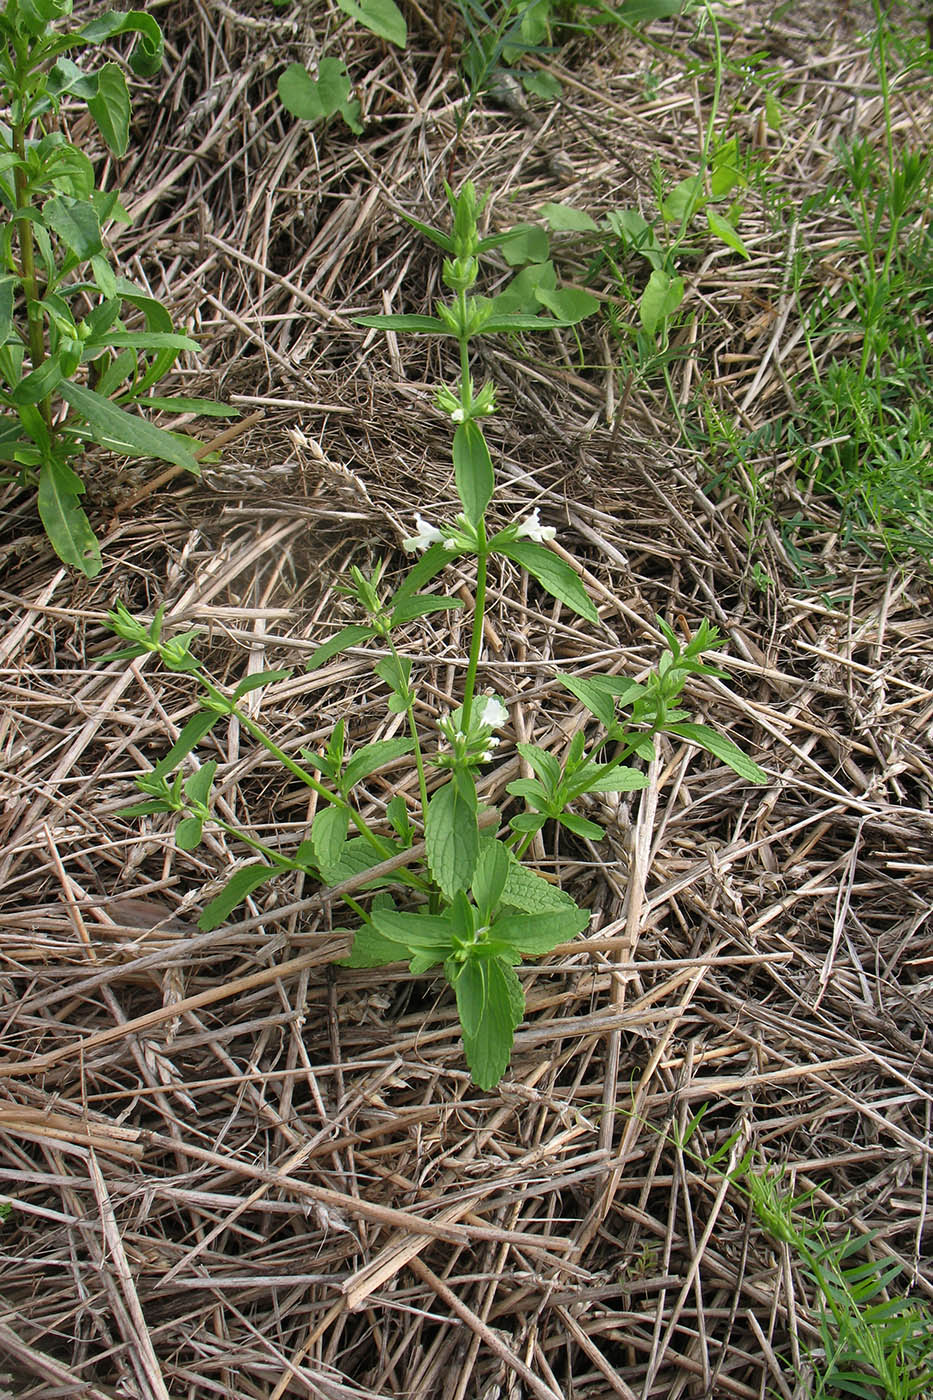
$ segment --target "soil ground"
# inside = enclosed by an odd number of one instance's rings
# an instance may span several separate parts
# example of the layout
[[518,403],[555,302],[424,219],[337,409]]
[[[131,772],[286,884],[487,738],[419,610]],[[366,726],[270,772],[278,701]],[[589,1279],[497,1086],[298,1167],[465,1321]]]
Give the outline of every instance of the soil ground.
[[[326,3],[275,9],[257,0],[153,5],[169,44],[163,77],[136,90],[133,155],[114,174],[137,221],[114,237],[129,274],[161,296],[205,349],[168,388],[212,396],[257,416],[203,471],[138,496],[157,473],[105,458],[87,462],[88,509],[104,542],[104,571],[91,583],[60,567],[39,530],[30,498],[7,491],[3,526],[0,1189],[17,1203],[0,1234],[0,1389],[16,1397],[412,1400],[809,1395],[807,1354],[820,1346],[809,1284],[721,1173],[748,1150],[813,1199],[833,1231],[873,1232],[872,1252],[904,1265],[897,1288],[933,1297],[928,1204],[931,1111],[933,676],[930,571],[912,558],[881,564],[841,540],[835,515],[772,453],[775,513],[758,513],[741,481],[712,493],[717,460],[684,444],[658,382],[626,379],[607,315],[548,337],[484,341],[478,370],[498,385],[496,519],[540,507],[599,607],[600,629],[585,628],[518,574],[496,578],[481,680],[510,704],[508,738],[558,747],[587,717],[555,679],[560,668],[641,676],[661,651],[657,615],[692,631],[705,616],[725,633],[730,680],[692,684],[690,710],[741,742],[770,775],[754,790],[708,755],[670,745],[654,768],[655,786],[616,807],[601,845],[547,842],[540,862],[594,912],[587,935],[522,971],[529,1005],[506,1079],[490,1094],[470,1084],[451,995],[436,980],[334,967],[348,940],[307,887],[283,879],[207,935],[195,927],[204,904],[248,853],[212,828],[196,853],[179,852],[163,819],[122,820],[138,774],[166,752],[194,707],[190,683],[147,662],[112,663],[104,616],[117,598],[145,617],[164,604],[171,628],[201,627],[200,653],[221,680],[277,666],[293,674],[256,697],[256,713],[290,752],[320,745],[343,716],[355,741],[386,733],[384,701],[364,647],[309,675],[302,663],[351,614],[334,584],[351,562],[400,568],[416,509],[436,520],[455,512],[448,427],[433,407],[433,386],[457,373],[446,343],[361,331],[354,315],[428,309],[441,288],[435,253],[400,216],[444,221],[444,177],[492,191],[487,225],[503,229],[557,200],[593,213],[650,205],[654,159],[672,182],[692,173],[709,108],[709,36],[690,18],[569,38],[542,62],[561,79],[563,97],[514,109],[483,95],[458,135],[460,29],[451,6],[405,4],[412,37],[405,52],[385,46]],[[727,5],[723,129],[769,162],[769,180],[748,188],[741,226],[748,262],[718,244],[693,255],[671,386],[685,412],[701,386],[751,431],[781,412],[803,353],[788,274],[790,236],[822,249],[827,285],[852,274],[830,211],[809,211],[843,137],[881,141],[880,98],[865,36],[870,16],[854,5]],[[231,723],[208,739],[224,810],[265,840],[291,849],[312,817],[307,798]],[[364,134],[296,122],[280,109],[274,82],[285,63],[326,53],[345,58],[363,111]],[[447,630],[410,629],[426,721],[455,699],[468,643],[468,611]],[[927,139],[929,92],[897,91],[897,138]],[[564,281],[583,283],[593,255],[567,235],[555,242]],[[483,791],[502,805],[519,758],[505,741]],[[799,509],[812,521],[803,577],[780,521]],[[631,318],[606,267],[589,279],[606,308]],[[786,112],[780,132],[763,124],[765,71]],[[378,817],[398,779],[374,777],[365,800]],[[217,427],[198,419],[188,429],[207,443]]]

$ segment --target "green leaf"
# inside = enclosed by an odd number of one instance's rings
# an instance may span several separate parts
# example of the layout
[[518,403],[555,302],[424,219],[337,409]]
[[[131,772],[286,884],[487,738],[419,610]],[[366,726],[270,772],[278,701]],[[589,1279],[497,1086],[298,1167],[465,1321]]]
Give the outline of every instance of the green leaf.
[[394,627],[417,618],[439,611],[459,609],[463,607],[463,600],[453,597],[429,594],[416,596],[402,600],[393,610],[390,617],[390,626]]
[[639,302],[639,314],[642,325],[648,334],[653,336],[657,330],[680,305],[685,295],[685,285],[682,277],[673,277],[663,269],[654,269],[651,274]]
[[618,237],[629,247],[643,256],[649,263],[653,269],[661,269],[663,264],[663,251],[653,227],[638,211],[629,209],[611,211],[606,217],[605,223],[609,230]]
[[706,212],[707,221],[711,232],[730,247],[741,254],[744,258],[748,259],[750,255],[744,243],[732,224],[713,210],[708,208]]
[[5,345],[11,334],[14,298],[14,292],[19,283],[19,279],[9,275],[0,276],[0,347]]
[[31,371],[18,382],[10,393],[9,399],[18,406],[25,406],[39,403],[55,390],[64,378],[60,357],[56,355],[46,359],[35,369]]
[[338,0],[338,5],[342,11],[379,37],[403,49],[407,42],[407,26],[404,17],[393,0],[360,0],[360,4],[354,0]]
[[532,73],[521,73],[522,84],[527,92],[544,100],[554,101],[562,95],[563,88],[560,82],[552,73],[544,71],[539,71]]
[[521,539],[497,546],[501,552],[532,574],[550,594],[586,620],[594,624],[599,624],[599,617],[579,578],[570,566],[552,552],[531,540]]
[[125,33],[135,33],[137,40],[128,57],[129,66],[136,75],[146,77],[154,75],[161,67],[164,45],[162,34],[158,24],[153,17],[145,12],[136,10],[127,12],[108,12],[82,27],[77,33],[86,43],[101,44],[112,38]]
[[339,653],[349,647],[373,638],[376,634],[375,628],[359,625],[350,625],[321,645],[315,650],[307,663],[306,670],[311,671],[317,669]]
[[512,267],[519,267],[529,264],[542,264],[549,258],[549,241],[547,233],[537,225],[523,225],[509,230],[507,236],[502,238],[499,245],[506,262]]
[[406,945],[393,939],[385,937],[370,925],[365,925],[355,932],[353,943],[348,957],[341,960],[340,965],[353,968],[363,968],[383,966],[407,960],[410,955]]
[[311,840],[316,861],[325,879],[332,884],[337,882],[341,858],[346,844],[349,820],[349,812],[347,808],[328,805],[317,812],[311,825]]
[[337,113],[347,101],[350,91],[350,83],[343,61],[331,58],[324,58],[319,61],[317,79],[312,78],[309,72],[299,63],[293,63],[280,75],[277,85],[279,97],[288,111],[299,119],[311,122],[327,119]]
[[586,708],[596,717],[606,730],[612,730],[616,721],[615,699],[612,693],[599,684],[601,677],[586,678],[567,675],[558,677],[560,683],[579,699]]
[[347,765],[342,781],[342,789],[346,793],[357,783],[399,757],[411,753],[414,746],[412,740],[404,738],[392,738],[371,743],[356,753]]
[[[478,1019],[474,1017],[475,1030],[463,1029],[463,1041],[466,1058],[474,1081],[481,1089],[488,1090],[498,1083],[508,1066],[513,1042],[513,1032],[524,1016],[524,993],[514,969],[502,959],[494,958],[476,964],[482,984],[478,991],[474,979],[464,990],[464,1000],[467,1004],[468,1014],[473,1015],[476,1001],[481,1004]],[[459,1011],[461,1002],[460,975],[455,986]]]
[[202,818],[198,816],[189,816],[182,819],[175,828],[175,843],[178,849],[187,852],[194,851],[200,843],[202,835],[203,823]]
[[702,176],[699,172],[678,183],[661,205],[662,216],[668,221],[686,225],[705,201]]
[[599,226],[595,220],[586,212],[565,204],[555,203],[546,203],[539,210],[540,216],[545,219],[551,229],[555,231],[587,231],[598,232]]
[[548,791],[555,791],[560,784],[561,774],[560,764],[556,757],[549,752],[537,746],[523,743],[519,743],[516,747],[521,756],[528,762],[534,772]]
[[63,562],[78,569],[90,578],[96,577],[102,567],[100,549],[87,518],[77,501],[84,490],[83,483],[65,462],[53,457],[43,463],[40,473],[38,491],[38,511],[48,537],[56,553]]
[[602,827],[595,823],[576,814],[566,812],[562,812],[557,819],[560,824],[579,837],[593,841],[599,841],[604,839],[606,833]]
[[487,990],[486,965],[482,960],[470,958],[460,965],[459,972],[454,983],[459,1017],[464,1037],[475,1036],[481,1022],[486,1005]]
[[193,804],[207,806],[215,773],[218,765],[216,760],[211,760],[201,765],[198,769],[185,780],[184,787],[185,796]]
[[728,766],[746,781],[759,785],[765,785],[770,781],[767,773],[761,768],[728,738],[705,725],[692,723],[678,723],[671,725],[665,725],[665,732],[674,734],[705,749]]
[[590,911],[575,907],[568,898],[569,907],[558,910],[505,916],[497,919],[491,931],[493,937],[506,941],[519,953],[535,956],[549,952],[557,945],[571,940],[586,929],[591,918]]
[[[579,774],[575,775],[573,785],[574,795],[579,795],[583,793],[626,792],[643,789],[649,785],[649,780],[645,774],[628,766],[622,765],[589,763]],[[577,786],[585,779],[586,787]]]
[[279,872],[278,868],[261,862],[254,862],[239,869],[231,877],[221,892],[208,903],[198,921],[198,928],[203,932],[209,932],[219,927],[237,907],[254,891],[269,880]]
[[407,331],[425,334],[438,334],[448,336],[453,334],[443,321],[436,317],[426,315],[404,314],[385,314],[383,315],[359,316],[353,318],[355,324],[365,327],[406,332]]
[[123,157],[128,150],[131,107],[129,93],[121,68],[116,63],[107,63],[97,71],[97,94],[87,99],[87,106],[107,146],[117,157]]
[[177,739],[167,754],[157,763],[152,771],[154,777],[165,777],[175,769],[199,744],[220,717],[217,711],[204,710],[198,712],[187,721]]
[[495,838],[482,841],[472,883],[472,891],[473,897],[484,921],[488,922],[492,913],[498,905],[507,881],[511,862],[508,848]]
[[681,11],[684,0],[623,0],[615,13],[628,24],[648,23],[657,19],[677,16]]
[[738,164],[738,145],[737,138],[733,137],[718,147],[713,156],[711,164],[710,181],[711,194],[714,199],[722,198],[737,185],[746,183]]
[[431,874],[446,897],[450,900],[457,891],[469,888],[476,866],[479,850],[475,791],[471,803],[461,790],[455,775],[452,779],[434,793],[429,802],[425,822],[426,853]]
[[136,416],[125,412],[105,398],[91,390],[73,383],[61,385],[60,394],[80,416],[85,419],[100,444],[130,457],[151,457],[179,465],[196,475],[200,475],[200,467],[190,448],[174,436]]
[[164,412],[181,414],[194,413],[207,417],[230,418],[239,417],[239,410],[234,407],[210,400],[177,396],[166,398],[152,396],[139,401],[143,406]]
[[483,518],[494,491],[494,474],[489,451],[484,435],[476,423],[470,421],[457,425],[453,445],[453,459],[457,492],[462,503],[468,520],[477,525]]
[[372,916],[374,925],[383,937],[394,940],[414,952],[440,954],[436,961],[442,960],[453,947],[453,929],[449,917],[421,913],[397,912],[393,910],[374,908]]
[[577,907],[571,897],[565,892],[522,864],[513,856],[510,862],[506,883],[501,896],[502,905],[530,914],[539,914],[557,911],[573,910]]
[[598,311],[600,306],[599,299],[583,289],[565,287],[555,290],[540,288],[536,290],[536,298],[557,320],[566,325],[573,325]]
[[47,225],[82,261],[102,251],[100,228],[97,212],[89,201],[75,199],[65,195],[57,195],[45,201],[43,208],[43,217]]
[[276,683],[289,677],[291,673],[291,669],[281,669],[255,673],[244,678],[238,683],[233,693],[232,699],[234,703],[245,695],[270,684]]
[[[199,343],[186,335],[172,332],[108,330],[103,332],[98,336],[92,336],[85,344],[85,351],[95,352],[105,348],[129,347],[142,351],[169,348],[180,350],[196,351],[200,349]],[[85,353],[84,359],[93,357]],[[152,400],[146,399],[145,403],[150,404]]]

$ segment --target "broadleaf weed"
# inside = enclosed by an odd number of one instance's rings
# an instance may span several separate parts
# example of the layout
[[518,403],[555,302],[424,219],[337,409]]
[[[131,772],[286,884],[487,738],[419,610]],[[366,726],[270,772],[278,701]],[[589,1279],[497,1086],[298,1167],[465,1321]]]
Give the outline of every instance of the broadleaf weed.
[[[299,763],[240,704],[248,690],[283,678],[280,672],[249,678],[231,691],[216,684],[192,651],[192,633],[165,639],[161,613],[147,626],[117,604],[109,623],[126,644],[115,656],[123,660],[151,653],[198,685],[200,706],[164,759],[137,781],[146,799],[125,815],[175,814],[175,843],[184,851],[195,849],[209,820],[260,858],[239,869],[203,912],[200,927],[216,928],[246,896],[279,874],[299,871],[331,888],[356,916],[349,966],[372,967],[406,960],[414,976],[440,969],[455,994],[466,1057],[476,1084],[491,1089],[508,1067],[515,1029],[524,1015],[524,996],[515,969],[525,956],[543,956],[587,927],[589,913],[522,861],[537,833],[549,824],[577,839],[602,840],[604,827],[578,810],[583,800],[646,787],[646,773],[632,764],[652,760],[661,733],[706,749],[750,784],[765,783],[766,774],[723,734],[691,721],[680,701],[691,675],[724,675],[702,659],[723,640],[705,620],[686,641],[659,619],[666,645],[656,669],[639,683],[613,676],[560,677],[603,732],[591,741],[579,730],[561,757],[532,744],[518,746],[534,777],[508,783],[507,794],[524,804],[500,834],[501,816],[482,802],[477,785],[483,768],[493,760],[509,715],[505,698],[480,687],[489,572],[503,560],[524,569],[545,593],[595,628],[600,618],[575,569],[549,546],[557,531],[534,510],[497,527],[489,516],[497,485],[493,455],[481,424],[496,411],[493,384],[476,385],[471,370],[471,343],[480,335],[552,329],[577,322],[587,307],[538,296],[534,310],[510,311],[474,292],[484,257],[516,234],[481,236],[477,223],[484,204],[468,181],[457,195],[448,190],[453,225],[449,231],[411,221],[444,255],[442,278],[449,298],[436,304],[434,314],[359,317],[363,327],[442,336],[456,342],[460,376],[437,390],[436,405],[453,428],[452,467],[461,513],[437,524],[416,514],[416,532],[404,541],[405,551],[420,556],[396,590],[389,590],[381,560],[367,573],[354,565],[344,586],[364,619],[321,644],[309,664],[318,668],[347,646],[374,645],[374,672],[386,687],[388,713],[405,717],[409,735],[383,738],[354,749],[341,722],[322,753],[304,749]],[[215,723],[229,716],[316,797],[318,809],[307,838],[288,856],[218,815],[210,797],[216,762],[201,763],[186,779],[182,769]],[[426,732],[417,711],[419,668],[396,647],[396,630],[430,613],[460,607],[460,599],[427,590],[453,562],[476,570],[469,652],[459,703]],[[413,821],[397,795],[388,806],[385,824],[364,819],[354,797],[357,784],[382,768],[414,760],[419,806]]]

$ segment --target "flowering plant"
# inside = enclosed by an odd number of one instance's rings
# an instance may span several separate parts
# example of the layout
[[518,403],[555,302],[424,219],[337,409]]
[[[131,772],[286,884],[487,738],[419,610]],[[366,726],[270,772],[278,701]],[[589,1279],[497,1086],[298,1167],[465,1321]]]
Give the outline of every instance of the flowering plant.
[[[409,735],[375,741],[348,755],[344,723],[338,723],[323,755],[304,749],[301,764],[285,753],[239,703],[247,692],[285,675],[281,671],[249,676],[229,694],[214,683],[190,652],[191,633],[163,642],[159,614],[148,628],[118,607],[110,622],[126,643],[121,658],[155,651],[173,671],[192,670],[203,690],[201,706],[164,759],[138,782],[147,798],[127,814],[179,813],[176,840],[185,850],[197,846],[206,820],[234,830],[211,811],[210,790],[216,763],[205,763],[186,779],[171,776],[220,716],[228,714],[316,794],[319,806],[308,836],[289,857],[240,832],[259,859],[241,867],[201,914],[202,929],[217,927],[246,896],[279,873],[298,870],[323,882],[354,911],[358,924],[346,964],[359,969],[406,961],[415,976],[440,968],[455,994],[467,1062],[479,1087],[494,1087],[508,1067],[515,1029],[525,1015],[524,993],[515,969],[526,955],[541,956],[582,932],[589,912],[522,861],[538,832],[550,821],[572,837],[599,841],[604,827],[577,809],[583,797],[638,790],[649,783],[641,764],[655,757],[654,738],[662,730],[704,747],[751,783],[765,782],[766,775],[730,739],[692,722],[677,703],[690,674],[722,675],[700,659],[721,640],[705,621],[686,645],[660,620],[667,647],[655,672],[640,684],[615,676],[560,677],[604,732],[590,744],[578,730],[562,759],[535,744],[516,744],[530,774],[508,783],[506,791],[523,805],[506,824],[479,800],[476,781],[503,741],[509,713],[503,697],[479,689],[489,565],[500,556],[528,571],[544,590],[594,628],[601,620],[576,571],[552,548],[556,527],[541,524],[539,508],[495,530],[488,516],[496,485],[490,450],[478,420],[494,412],[493,388],[475,388],[469,368],[469,343],[477,334],[554,327],[579,317],[497,312],[496,302],[468,295],[479,274],[480,256],[510,235],[480,239],[476,223],[481,207],[469,182],[456,197],[448,190],[453,216],[453,233],[417,226],[446,252],[443,275],[452,299],[433,316],[360,317],[364,326],[447,335],[459,342],[461,374],[455,388],[443,388],[435,402],[453,423],[453,471],[462,510],[452,522],[433,523],[415,515],[416,533],[402,542],[405,551],[421,554],[395,593],[385,591],[381,560],[368,575],[354,565],[345,587],[364,618],[318,646],[308,665],[314,670],[347,647],[377,640],[381,654],[373,667],[388,690],[388,711],[406,717]],[[475,584],[470,647],[460,702],[428,739],[417,724],[411,660],[397,651],[394,630],[430,613],[463,606],[459,599],[425,590],[456,558],[475,562]],[[383,830],[366,823],[353,800],[353,787],[378,769],[411,756],[417,770],[421,812],[413,820],[400,793],[388,803]]]

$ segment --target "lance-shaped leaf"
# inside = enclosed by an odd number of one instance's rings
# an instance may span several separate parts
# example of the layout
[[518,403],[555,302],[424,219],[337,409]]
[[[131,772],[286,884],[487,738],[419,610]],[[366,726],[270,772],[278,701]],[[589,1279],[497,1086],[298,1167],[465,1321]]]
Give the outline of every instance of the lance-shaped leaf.
[[341,860],[346,844],[349,819],[348,808],[329,805],[317,812],[311,825],[311,840],[315,861],[326,881],[335,882],[340,878]]
[[530,540],[516,539],[503,544],[494,539],[489,544],[532,574],[550,594],[591,623],[598,624],[599,617],[578,576],[571,567],[550,550]]
[[105,446],[130,457],[151,457],[170,462],[199,475],[200,467],[190,447],[171,434],[136,416],[125,412],[94,391],[72,383],[61,385],[60,394],[88,424],[96,441]]
[[318,647],[307,662],[307,671],[313,671],[347,648],[373,638],[377,633],[372,626],[350,625]]
[[414,746],[412,740],[404,738],[394,738],[372,742],[354,754],[348,763],[341,781],[342,790],[347,794],[354,785],[394,760],[412,752]]
[[254,862],[237,870],[228,881],[221,892],[208,903],[198,921],[198,928],[204,933],[219,927],[239,904],[258,888],[280,872],[279,868],[262,862]]
[[491,930],[492,936],[509,944],[520,954],[541,955],[550,951],[560,943],[570,941],[587,927],[591,916],[589,911],[573,906],[564,909],[527,914],[505,915],[497,919]]
[[457,491],[468,520],[477,525],[483,518],[494,491],[494,474],[488,446],[481,430],[474,421],[458,424],[454,437],[453,448],[453,459]]
[[43,465],[40,472],[38,494],[38,509],[41,520],[54,549],[63,562],[82,571],[89,578],[95,577],[101,570],[100,548],[78,499],[84,490],[83,483],[66,463],[52,456]]
[[705,749],[723,762],[745,780],[758,785],[768,784],[768,774],[729,739],[705,725],[692,723],[677,723],[665,726],[665,731],[687,740]]

